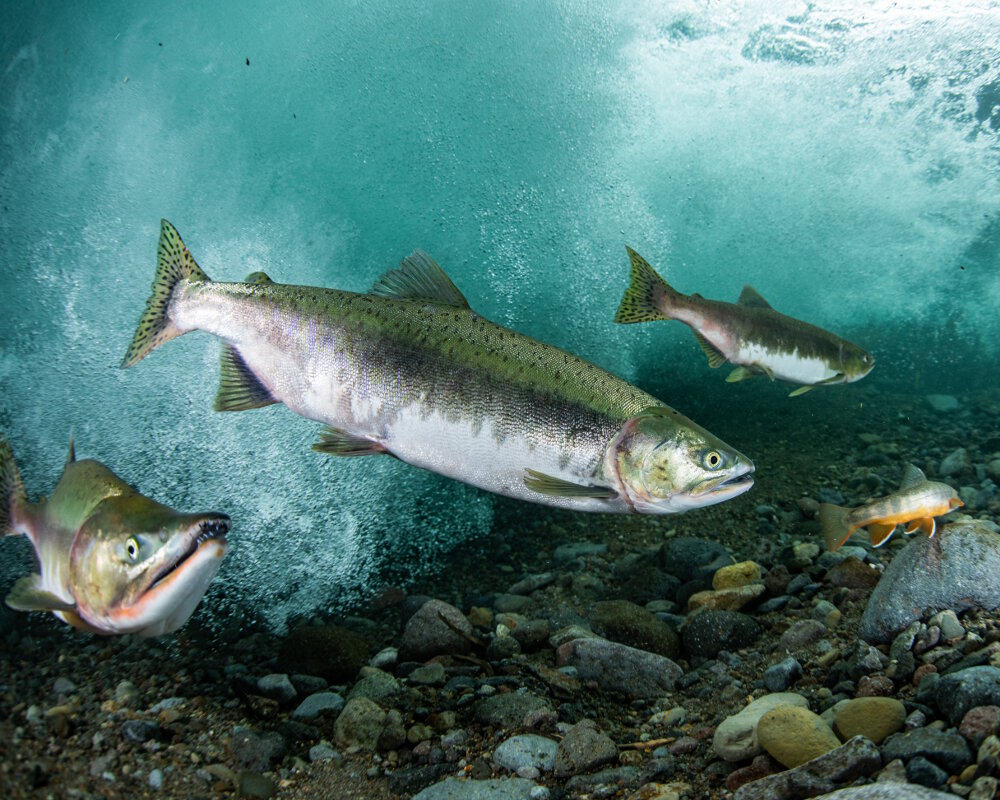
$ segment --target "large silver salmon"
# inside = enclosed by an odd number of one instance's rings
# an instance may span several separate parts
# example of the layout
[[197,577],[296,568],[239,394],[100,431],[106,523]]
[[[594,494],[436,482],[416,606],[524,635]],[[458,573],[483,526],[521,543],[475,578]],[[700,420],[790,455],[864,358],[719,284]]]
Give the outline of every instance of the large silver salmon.
[[418,250],[379,280],[368,294],[274,283],[261,272],[240,283],[213,282],[198,266],[173,226],[163,220],[152,294],[121,366],[131,367],[160,344],[191,330],[204,330],[222,339],[222,378],[214,408],[226,412],[282,403],[296,413],[330,426],[316,449],[341,457],[388,453],[401,460],[499,494],[582,511],[668,513],[717,503],[747,491],[753,483],[751,461],[670,407],[602,369],[571,354],[492,323],[472,311],[455,285],[426,253]]

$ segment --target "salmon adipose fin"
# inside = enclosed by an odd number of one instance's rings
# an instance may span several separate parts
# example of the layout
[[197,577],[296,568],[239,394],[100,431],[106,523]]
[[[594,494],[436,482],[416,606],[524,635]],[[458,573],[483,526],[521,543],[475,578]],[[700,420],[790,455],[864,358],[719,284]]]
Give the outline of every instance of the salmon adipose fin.
[[821,502],[818,514],[820,522],[824,532],[827,549],[831,551],[837,550],[849,537],[853,531],[849,526],[848,517],[851,509]]
[[0,535],[14,534],[12,518],[12,512],[16,506],[27,501],[26,492],[14,458],[12,450],[5,437],[0,434]]
[[629,247],[627,249],[631,264],[631,282],[623,297],[614,319],[618,323],[627,324],[639,322],[670,319],[663,309],[670,306],[679,295],[649,264],[645,259]]
[[181,280],[210,281],[208,277],[200,268],[184,244],[175,227],[166,220],[161,220],[161,231],[158,248],[158,262],[150,296],[133,339],[121,364],[122,368],[133,366],[155,348],[182,333],[170,320],[168,312],[174,289]]

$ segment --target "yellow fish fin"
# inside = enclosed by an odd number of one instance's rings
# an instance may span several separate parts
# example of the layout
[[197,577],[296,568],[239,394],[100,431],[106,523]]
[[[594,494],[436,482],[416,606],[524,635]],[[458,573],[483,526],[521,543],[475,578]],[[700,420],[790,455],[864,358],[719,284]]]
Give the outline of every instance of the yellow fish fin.
[[727,376],[726,381],[729,382],[739,382],[747,379],[753,377],[753,372],[745,367],[741,366],[736,368]]
[[616,496],[616,492],[606,487],[581,485],[545,474],[526,467],[524,482],[525,486],[531,490],[548,496],[608,499]]
[[873,547],[878,547],[885,543],[890,538],[896,527],[896,524],[873,522],[867,526],[871,543]]
[[814,388],[812,385],[803,385],[789,393],[788,397],[795,397],[800,396],[808,392]]
[[[699,333],[695,332],[694,335],[704,353],[707,357],[711,368],[718,368],[727,361],[726,357],[713,345]],[[746,377],[750,377],[749,373]]]

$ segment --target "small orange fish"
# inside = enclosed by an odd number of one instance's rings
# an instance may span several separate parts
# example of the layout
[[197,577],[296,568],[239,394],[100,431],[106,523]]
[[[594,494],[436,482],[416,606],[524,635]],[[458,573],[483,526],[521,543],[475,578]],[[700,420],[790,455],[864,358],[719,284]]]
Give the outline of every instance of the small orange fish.
[[911,534],[919,530],[931,538],[936,530],[935,518],[964,505],[950,484],[929,481],[920,469],[910,463],[905,470],[899,490],[889,495],[853,509],[825,503],[820,504],[819,518],[823,528],[827,547],[831,551],[837,550],[857,528],[867,527],[871,544],[877,548],[890,538],[898,525],[905,525],[905,534]]

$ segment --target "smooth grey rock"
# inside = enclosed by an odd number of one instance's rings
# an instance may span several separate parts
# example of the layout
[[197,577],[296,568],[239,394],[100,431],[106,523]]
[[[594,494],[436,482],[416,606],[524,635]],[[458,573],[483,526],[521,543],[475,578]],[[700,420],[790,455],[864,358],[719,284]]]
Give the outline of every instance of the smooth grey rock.
[[923,756],[914,756],[905,764],[905,774],[909,782],[933,788],[944,785],[948,778],[948,773]]
[[978,605],[990,611],[1000,607],[1000,582],[995,579],[1000,573],[1000,537],[978,521],[947,524],[932,539],[917,535],[895,556],[873,591],[860,623],[859,637],[873,643],[888,642],[915,620],[948,609],[958,612]]
[[476,719],[483,724],[499,728],[513,728],[521,726],[526,714],[539,709],[550,709],[548,702],[541,698],[528,692],[509,692],[487,697],[477,703],[475,711]]
[[814,800],[955,800],[956,795],[908,783],[885,782],[862,786],[845,788],[814,798]]
[[925,398],[933,410],[940,412],[948,412],[957,410],[959,407],[959,401],[955,396],[947,394],[928,394]]
[[534,781],[517,777],[482,780],[466,780],[450,777],[443,781],[432,785],[422,790],[411,798],[411,800],[538,800],[542,796],[534,791],[538,786]]
[[735,562],[724,546],[715,541],[681,536],[666,540],[657,555],[658,566],[666,572],[675,576],[683,582],[704,578],[713,575],[718,568]]
[[345,701],[340,695],[332,692],[318,692],[305,698],[292,713],[292,718],[298,720],[306,720],[313,719],[321,714],[326,713],[333,715],[339,714],[344,707]]
[[955,774],[972,761],[973,755],[964,738],[956,732],[946,732],[927,727],[890,735],[881,745],[881,753],[886,763],[900,757],[906,762],[916,756],[921,756]]
[[399,657],[403,660],[425,661],[437,655],[468,653],[472,647],[471,638],[473,634],[471,623],[457,608],[440,600],[432,599],[422,605],[408,620],[402,634],[399,650]]
[[389,706],[401,692],[402,688],[398,680],[390,673],[374,668],[368,668],[362,671],[366,674],[357,681],[348,694],[348,700],[357,697],[364,697],[383,706]]
[[957,725],[968,711],[977,706],[1000,706],[1000,668],[989,666],[975,666],[942,676],[938,682],[935,692],[935,701],[939,709],[953,725]]
[[386,713],[372,700],[362,697],[355,697],[347,701],[334,726],[334,732],[337,742],[344,747],[355,745],[367,750],[374,750],[385,723]]
[[618,756],[618,750],[613,740],[598,729],[596,723],[586,718],[570,728],[558,744],[553,765],[554,773],[558,776],[564,777],[578,773],[590,771],[601,765],[616,760]]
[[813,797],[823,792],[830,792],[839,784],[851,782],[860,777],[871,775],[883,765],[877,746],[863,736],[855,736],[843,745],[794,768],[759,779],[740,787],[733,795],[733,800],[797,800],[802,797]]
[[722,650],[734,651],[753,644],[761,634],[762,630],[758,622],[752,617],[740,612],[723,610],[709,610],[692,615],[682,631],[683,648],[687,653],[697,656],[714,657]]
[[258,689],[262,695],[273,699],[283,704],[289,704],[297,698],[297,692],[288,675],[283,673],[272,673],[258,679],[257,684]]
[[558,746],[558,742],[543,736],[532,734],[522,734],[510,738],[501,743],[494,752],[493,759],[494,763],[512,772],[517,772],[525,768],[533,768],[545,772],[552,770]]
[[938,469],[938,475],[944,477],[948,477],[962,473],[970,468],[970,462],[966,448],[958,448],[953,451],[940,462]]
[[765,687],[772,692],[783,692],[803,675],[803,670],[801,665],[794,657],[790,656],[779,662],[769,667],[764,672],[763,679]]
[[757,738],[757,726],[764,713],[780,706],[791,705],[808,708],[808,700],[799,694],[785,692],[766,695],[753,701],[737,713],[727,718],[717,726],[713,740],[713,746],[717,754],[726,761],[734,762],[746,760],[761,753],[762,749]]
[[557,661],[560,666],[571,666],[576,669],[578,677],[584,680],[594,680],[602,689],[617,692],[633,698],[643,698],[658,697],[674,689],[677,680],[683,673],[682,669],[669,658],[625,645],[598,638],[588,639],[574,639],[560,646],[557,651]]

